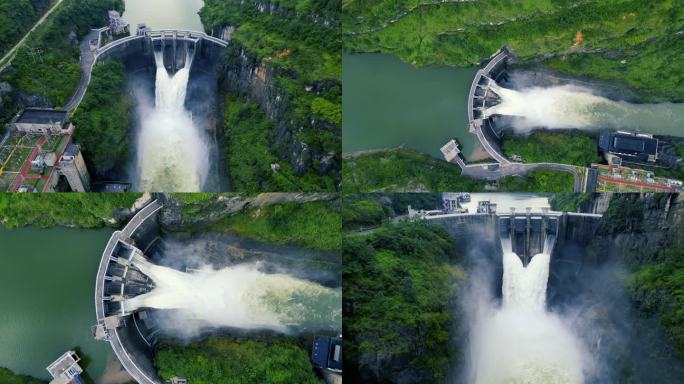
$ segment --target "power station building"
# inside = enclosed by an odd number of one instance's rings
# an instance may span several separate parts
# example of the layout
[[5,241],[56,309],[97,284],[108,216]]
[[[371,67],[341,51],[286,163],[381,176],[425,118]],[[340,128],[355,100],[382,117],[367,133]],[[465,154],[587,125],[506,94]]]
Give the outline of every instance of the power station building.
[[10,128],[22,133],[41,134],[61,134],[66,133],[73,128],[67,117],[67,111],[47,109],[27,108],[20,112],[13,118],[9,124]]
[[657,161],[658,157],[658,140],[651,135],[619,131],[615,132],[602,132],[599,138],[599,150],[605,155],[611,155],[616,156],[625,161],[641,163],[653,163]]

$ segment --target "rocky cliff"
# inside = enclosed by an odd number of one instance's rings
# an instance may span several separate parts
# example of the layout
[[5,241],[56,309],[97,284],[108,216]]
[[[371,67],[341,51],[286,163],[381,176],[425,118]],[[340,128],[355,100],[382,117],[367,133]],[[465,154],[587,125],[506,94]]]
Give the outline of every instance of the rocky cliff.
[[594,213],[600,213],[604,215],[598,230],[590,246],[591,251],[595,253],[598,261],[602,261],[617,258],[632,266],[643,264],[654,260],[661,248],[684,243],[684,196],[676,194],[600,194],[593,197],[592,202]]
[[[275,79],[279,77],[297,78],[297,73],[273,67],[250,52],[238,42],[232,41],[219,68],[219,79],[221,90],[247,96],[258,104],[265,113],[276,125],[271,146],[279,157],[289,162],[297,174],[301,175],[310,170],[322,175],[329,175],[339,184],[341,173],[341,161],[338,153],[321,151],[305,141],[297,134],[305,131],[322,132],[326,131],[341,135],[341,129],[326,121],[312,116],[305,118],[295,116],[294,107],[296,95],[281,88]],[[304,91],[314,96],[319,96],[331,88],[342,86],[338,80],[322,80],[305,86]],[[226,27],[223,31],[229,31],[234,27]]]

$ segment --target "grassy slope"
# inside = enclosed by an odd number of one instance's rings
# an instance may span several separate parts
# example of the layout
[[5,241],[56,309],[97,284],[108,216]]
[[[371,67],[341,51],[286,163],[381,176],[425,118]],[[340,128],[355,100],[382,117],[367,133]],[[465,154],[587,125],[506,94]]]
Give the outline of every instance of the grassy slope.
[[[484,190],[485,181],[460,176],[460,168],[456,165],[408,150],[390,150],[360,155],[344,160],[343,167],[343,191],[347,193],[370,192],[412,192],[433,191],[437,192],[462,191],[478,192]],[[526,191],[543,192],[573,192],[574,178],[570,173],[541,170],[536,170],[523,177],[511,176],[499,179],[499,191],[520,192]]]
[[48,227],[57,225],[72,226],[84,228],[92,228],[106,226],[117,209],[132,207],[133,202],[142,194],[133,193],[56,193],[47,195],[37,194],[24,194],[0,193],[0,223],[7,227],[11,228],[29,225],[34,225],[40,227]]
[[441,382],[445,380],[448,369],[459,354],[451,347],[450,332],[456,320],[450,307],[464,273],[450,262],[456,256],[451,240],[442,230],[422,223],[411,223],[381,228],[368,236],[346,235],[343,246],[344,312],[343,332],[345,339],[345,358],[350,367],[356,367],[360,371],[346,370],[352,380],[367,382],[385,382],[399,371],[410,371],[416,374],[408,377],[419,377],[422,382]]
[[340,200],[318,201],[300,203],[292,202],[284,204],[277,204],[259,208],[248,207],[236,213],[228,215],[219,213],[225,208],[224,198],[239,198],[240,194],[228,193],[217,194],[213,193],[177,193],[172,195],[173,199],[182,204],[181,216],[184,222],[191,223],[206,221],[191,230],[204,231],[235,232],[243,236],[265,242],[287,245],[296,245],[301,247],[335,251],[339,251],[341,244],[341,237]]
[[456,165],[408,150],[392,150],[361,155],[344,160],[343,167],[343,189],[345,193],[385,191],[481,191],[484,187],[484,182],[460,176],[460,168]]
[[507,136],[503,144],[503,150],[508,157],[515,155],[521,155],[524,162],[529,163],[549,162],[554,163],[561,163],[582,166],[588,166],[592,163],[600,163],[602,160],[597,151],[597,147],[595,139],[591,136],[577,131],[559,132],[537,131],[526,137],[518,136]]
[[242,339],[235,339],[227,337],[213,337],[184,346],[168,344],[160,346],[155,356],[155,364],[161,377],[167,381],[175,376],[184,378],[193,383],[287,384],[291,383],[312,384],[320,384],[321,380],[317,378],[312,369],[307,352],[294,338],[283,336],[264,340]]
[[[343,28],[345,32],[345,50],[349,52],[371,52],[380,51],[398,56],[406,61],[421,65],[442,64],[460,66],[473,66],[507,43],[523,62],[537,62],[564,73],[622,82],[639,91],[647,101],[684,100],[684,67],[678,64],[684,57],[678,32],[684,29],[684,7],[676,0],[649,1],[645,0],[580,1],[568,0],[495,0],[459,3],[433,4],[414,8],[418,0],[398,1],[383,0],[370,2],[346,0],[343,9]],[[386,28],[370,33],[348,34],[354,32],[362,32],[381,25],[394,15],[406,10],[408,14]]]
[[574,177],[571,173],[545,170],[535,170],[522,177],[514,176],[510,176],[504,177],[499,180],[499,191],[512,192],[572,192],[574,185]]
[[90,172],[104,173],[126,162],[129,143],[129,127],[133,105],[133,99],[126,93],[125,74],[125,69],[122,63],[110,60],[94,68],[89,88],[73,119],[76,126],[75,139],[80,144]]
[[211,227],[212,230],[229,231],[264,242],[288,245],[296,245],[301,247],[335,251],[341,248],[341,225],[338,201],[323,201],[321,202],[311,202],[302,204],[294,203],[275,205],[243,211],[237,214],[226,217]]

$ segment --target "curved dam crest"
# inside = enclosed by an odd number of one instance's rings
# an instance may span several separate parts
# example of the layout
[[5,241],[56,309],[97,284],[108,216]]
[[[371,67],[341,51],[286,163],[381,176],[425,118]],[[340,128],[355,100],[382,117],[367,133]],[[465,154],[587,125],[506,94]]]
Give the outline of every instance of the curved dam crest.
[[[330,274],[296,269],[299,267],[275,264],[261,267],[261,259],[271,259],[278,256],[278,249],[265,248],[253,251],[251,262],[246,262],[240,248],[230,249],[235,243],[228,243],[221,247],[229,262],[220,268],[209,267],[205,253],[198,245],[179,248],[173,242],[163,245],[175,249],[176,254],[161,246],[162,238],[160,218],[161,202],[156,200],[149,203],[135,215],[123,229],[113,233],[102,255],[96,281],[95,300],[97,323],[92,328],[95,338],[108,342],[126,371],[138,382],[144,384],[162,384],[153,362],[155,347],[162,337],[185,341],[215,333],[227,331],[242,333],[248,330],[263,329],[289,334],[319,332],[339,332],[342,319],[342,290],[340,281],[329,282]],[[189,262],[182,267],[176,263],[181,259]],[[148,259],[148,254],[157,257],[156,263]],[[291,250],[282,249],[286,258]],[[179,269],[166,266],[167,261]]]
[[[217,95],[215,73],[215,65],[230,42],[199,32],[174,29],[157,31],[141,30],[135,35],[116,40],[86,53],[83,78],[78,90],[69,104],[71,109],[77,108],[87,89],[93,68],[99,61],[113,58],[125,64],[130,91],[136,102],[135,123],[130,133],[135,137],[127,165],[109,177],[130,182],[134,190],[145,191],[190,192],[220,190],[223,183],[216,130],[216,103]],[[93,33],[101,34],[103,30],[94,30]]]

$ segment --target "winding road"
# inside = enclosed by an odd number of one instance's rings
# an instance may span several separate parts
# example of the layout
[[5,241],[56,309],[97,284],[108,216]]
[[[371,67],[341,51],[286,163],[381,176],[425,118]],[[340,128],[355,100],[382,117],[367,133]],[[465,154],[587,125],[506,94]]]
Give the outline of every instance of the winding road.
[[[96,61],[97,57],[96,53],[99,46],[100,33],[107,28],[101,28],[103,29],[92,30],[84,37],[80,44],[80,49],[81,55],[80,62],[83,72],[78,87],[71,99],[63,108],[69,111],[75,110],[79,105],[85,94],[89,85],[91,78],[92,69]],[[95,46],[91,45],[91,41],[97,39],[98,42]]]

